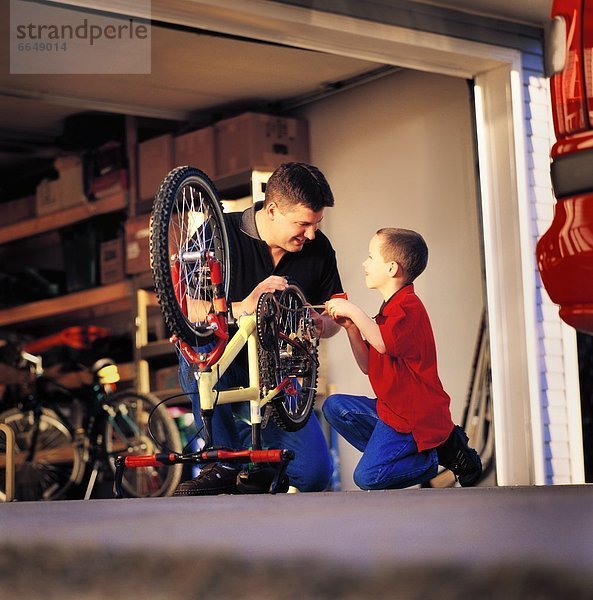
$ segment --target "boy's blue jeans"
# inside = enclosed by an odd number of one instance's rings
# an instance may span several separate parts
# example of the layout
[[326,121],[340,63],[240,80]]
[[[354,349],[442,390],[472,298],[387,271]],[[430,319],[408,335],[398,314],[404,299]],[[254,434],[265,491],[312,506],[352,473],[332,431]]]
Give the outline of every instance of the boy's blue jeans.
[[397,488],[403,488],[422,483],[436,476],[438,468],[438,457],[435,449],[419,452],[412,435],[399,433],[379,419],[376,410],[376,400],[363,396],[336,394],[327,398],[323,405],[324,416],[334,429],[363,454],[353,474],[355,484],[363,490],[371,490]]
[[[267,448],[276,448],[294,450],[295,458],[289,462],[287,472],[290,484],[302,492],[309,491],[322,491],[327,488],[332,474],[332,464],[328,446],[317,417],[313,413],[308,422],[300,431],[288,432],[281,429],[271,419],[262,431],[262,447]],[[249,402],[219,405],[215,408],[212,423],[213,445],[233,449],[248,448],[251,444],[251,427],[249,423]],[[190,395],[196,425],[199,431],[202,425],[197,381],[185,359],[181,358],[179,373],[180,384],[185,393]],[[220,378],[216,388],[221,390],[248,385],[248,371],[235,361]]]

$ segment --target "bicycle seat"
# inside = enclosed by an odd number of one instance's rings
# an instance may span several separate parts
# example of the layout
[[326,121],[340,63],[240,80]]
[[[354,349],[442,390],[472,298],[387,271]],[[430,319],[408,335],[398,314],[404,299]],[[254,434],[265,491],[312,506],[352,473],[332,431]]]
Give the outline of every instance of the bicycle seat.
[[92,375],[102,384],[110,384],[117,383],[120,379],[119,371],[115,362],[110,358],[103,358],[96,361],[91,368]]

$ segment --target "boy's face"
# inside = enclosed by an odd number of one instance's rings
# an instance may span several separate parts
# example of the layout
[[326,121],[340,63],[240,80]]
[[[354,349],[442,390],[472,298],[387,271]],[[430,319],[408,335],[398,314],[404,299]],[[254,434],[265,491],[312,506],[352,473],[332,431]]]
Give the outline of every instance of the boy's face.
[[381,290],[388,283],[392,280],[397,270],[397,264],[393,261],[385,262],[381,252],[381,246],[382,240],[377,234],[370,240],[368,257],[363,263],[365,274],[365,281],[368,288]]
[[324,209],[316,212],[301,204],[290,206],[281,210],[277,204],[272,202],[268,210],[273,222],[274,243],[288,252],[297,252],[301,250],[306,242],[315,239],[315,234],[324,215]]

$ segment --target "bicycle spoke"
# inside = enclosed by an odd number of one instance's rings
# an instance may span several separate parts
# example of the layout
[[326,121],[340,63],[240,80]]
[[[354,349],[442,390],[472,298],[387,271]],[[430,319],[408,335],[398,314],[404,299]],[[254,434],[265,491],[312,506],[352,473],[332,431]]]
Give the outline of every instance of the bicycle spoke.
[[[112,469],[115,470],[115,457],[119,455],[152,454],[166,449],[173,452],[181,452],[182,446],[179,432],[174,422],[163,406],[156,408],[158,400],[149,395],[135,392],[120,392],[108,400],[113,413],[107,423],[105,434],[105,451]],[[122,485],[127,494],[135,497],[160,496],[172,493],[181,477],[182,465],[158,468],[148,467],[126,469]],[[163,448],[154,443],[148,432],[149,416],[151,414],[151,426],[156,439],[162,441]]]
[[317,366],[317,339],[315,335],[310,335],[310,311],[306,307],[306,300],[297,286],[291,286],[278,295],[278,354],[275,360],[277,372],[276,384],[289,380],[282,392],[272,400],[275,420],[280,427],[292,431],[297,430],[305,425],[312,411],[316,390]]
[[167,324],[172,334],[190,346],[200,345],[200,338],[209,338],[214,335],[207,316],[214,311],[215,292],[210,273],[211,261],[215,259],[222,272],[222,284],[226,296],[230,275],[230,262],[221,206],[216,191],[206,175],[191,167],[177,167],[167,176],[157,195],[153,209],[153,226],[151,232],[151,260],[156,292]]
[[[50,500],[64,497],[67,491],[71,487],[80,468],[80,456],[74,444],[70,433],[64,424],[53,411],[44,408],[39,416],[39,423],[36,422],[32,411],[22,412],[17,409],[11,409],[0,415],[0,420],[10,426],[14,430],[16,441],[15,455],[16,477],[16,498],[20,500]],[[36,446],[31,453],[31,447],[33,439],[33,431],[38,428]]]

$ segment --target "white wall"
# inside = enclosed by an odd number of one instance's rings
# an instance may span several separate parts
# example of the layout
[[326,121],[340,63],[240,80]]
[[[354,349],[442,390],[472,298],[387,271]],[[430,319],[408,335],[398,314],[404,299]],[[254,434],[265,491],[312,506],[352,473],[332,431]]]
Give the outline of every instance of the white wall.
[[[431,316],[437,344],[441,379],[452,400],[452,416],[458,423],[462,417],[473,352],[483,303],[480,249],[479,217],[477,207],[470,100],[467,82],[462,79],[411,71],[401,72],[308,106],[300,112],[309,120],[311,139],[311,162],[319,166],[328,178],[336,199],[335,207],[326,211],[323,227],[336,249],[343,285],[350,298],[374,316],[382,300],[376,291],[365,289],[361,263],[367,257],[368,240],[382,226],[399,226],[417,230],[426,238],[430,253],[428,268],[415,285]],[[360,372],[351,356],[346,336],[342,332],[326,344],[328,381],[338,392],[372,394],[365,376]],[[343,489],[352,489],[351,470],[358,457],[353,450],[349,457],[342,452]]]

